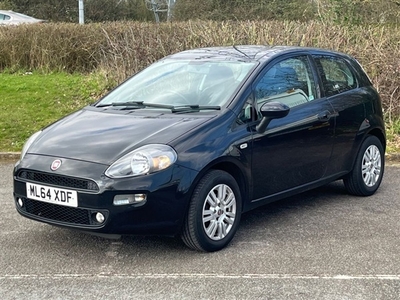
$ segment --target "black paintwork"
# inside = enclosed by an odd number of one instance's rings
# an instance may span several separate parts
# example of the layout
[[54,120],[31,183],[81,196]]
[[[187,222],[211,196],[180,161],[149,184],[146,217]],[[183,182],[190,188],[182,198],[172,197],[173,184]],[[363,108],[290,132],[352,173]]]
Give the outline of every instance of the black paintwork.
[[[174,235],[179,233],[186,214],[192,191],[202,176],[210,169],[221,169],[230,173],[238,181],[242,195],[244,211],[323,184],[342,177],[351,170],[360,144],[368,134],[376,135],[385,147],[385,133],[379,96],[357,62],[343,54],[316,49],[292,47],[240,46],[239,51],[231,47],[197,49],[171,55],[171,59],[258,61],[256,67],[225,107],[218,110],[177,113],[152,109],[124,110],[90,106],[68,116],[45,129],[22,160],[16,164],[14,172],[14,198],[26,197],[25,181],[15,177],[19,171],[27,169],[95,180],[101,190],[97,193],[78,191],[80,208],[109,211],[109,217],[104,225],[91,228],[62,223],[27,214],[17,206],[18,211],[24,216],[51,224],[110,234],[159,234]],[[259,75],[276,60],[306,54],[312,63],[319,98],[309,103],[292,108],[286,117],[272,120],[264,132],[257,132],[256,128],[260,121],[240,124],[238,116]],[[176,163],[168,169],[153,174],[123,179],[112,179],[105,176],[103,172],[116,160],[132,150],[150,143],[167,144],[174,148],[178,155]],[[343,58],[357,76],[358,88],[330,97],[325,96],[319,73],[311,55],[326,54]],[[145,193],[149,196],[145,205],[113,206],[113,195],[124,193]],[[54,172],[49,169],[55,159],[62,159],[62,167]]]

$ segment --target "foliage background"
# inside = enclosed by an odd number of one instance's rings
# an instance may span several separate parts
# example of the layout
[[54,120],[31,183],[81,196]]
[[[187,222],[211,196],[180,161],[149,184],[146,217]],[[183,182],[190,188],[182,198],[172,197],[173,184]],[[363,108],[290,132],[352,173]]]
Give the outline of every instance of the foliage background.
[[[176,0],[176,5],[174,11],[174,20],[183,21],[196,19],[221,21],[222,20],[296,20],[300,21],[321,20],[339,23],[363,24],[386,23],[399,24],[400,1],[396,0],[194,0]],[[150,21],[154,19],[153,14],[146,8],[145,0],[84,0],[85,8],[85,21],[90,22],[98,22],[124,20]],[[0,9],[9,9],[54,22],[78,22],[78,0],[0,0]],[[167,0],[155,0],[159,1],[169,1]]]

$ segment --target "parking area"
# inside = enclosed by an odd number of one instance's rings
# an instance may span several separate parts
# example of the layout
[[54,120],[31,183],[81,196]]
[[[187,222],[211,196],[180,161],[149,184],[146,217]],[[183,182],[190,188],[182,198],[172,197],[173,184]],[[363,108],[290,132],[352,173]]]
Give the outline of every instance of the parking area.
[[124,237],[119,240],[109,240],[32,221],[17,215],[12,198],[12,173],[13,163],[2,161],[0,165],[0,294],[3,299],[177,299],[367,299],[400,299],[400,165],[388,165],[382,186],[374,196],[363,198],[347,195],[343,185],[339,182],[260,208],[244,215],[237,234],[231,244],[224,250],[214,253],[202,253],[188,250],[179,239],[160,237]]

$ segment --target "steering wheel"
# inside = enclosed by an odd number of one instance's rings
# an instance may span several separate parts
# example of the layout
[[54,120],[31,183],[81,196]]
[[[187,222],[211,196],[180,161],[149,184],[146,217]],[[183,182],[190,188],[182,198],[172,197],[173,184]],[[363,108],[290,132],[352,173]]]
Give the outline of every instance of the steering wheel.
[[[179,92],[172,90],[168,90],[164,92],[164,95],[168,95],[169,94],[175,96],[176,96],[181,100],[184,102],[181,104],[187,105],[185,104],[189,105],[191,104],[189,100],[183,95]],[[179,104],[179,101],[178,102]]]

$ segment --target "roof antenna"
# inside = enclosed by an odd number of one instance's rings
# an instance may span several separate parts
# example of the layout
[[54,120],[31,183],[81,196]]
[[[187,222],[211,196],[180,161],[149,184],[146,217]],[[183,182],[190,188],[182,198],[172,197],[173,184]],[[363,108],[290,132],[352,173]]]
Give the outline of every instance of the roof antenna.
[[236,45],[233,45],[233,48],[237,51],[242,54],[249,59],[251,59],[247,54],[237,48]]

